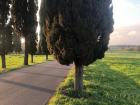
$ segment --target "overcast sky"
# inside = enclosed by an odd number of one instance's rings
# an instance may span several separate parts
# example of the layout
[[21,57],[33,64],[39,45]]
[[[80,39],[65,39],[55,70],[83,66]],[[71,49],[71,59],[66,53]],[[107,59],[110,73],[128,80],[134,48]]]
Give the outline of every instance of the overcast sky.
[[124,45],[122,44],[129,45],[140,45],[140,0],[113,0],[114,10],[114,19],[115,23],[114,28],[115,29],[111,36],[110,45]]
[[[114,27],[114,31],[111,35],[110,41],[110,45],[140,45],[140,0],[113,0],[114,10],[113,9],[114,15],[114,19],[115,23]],[[42,0],[39,0],[39,4],[40,2]]]

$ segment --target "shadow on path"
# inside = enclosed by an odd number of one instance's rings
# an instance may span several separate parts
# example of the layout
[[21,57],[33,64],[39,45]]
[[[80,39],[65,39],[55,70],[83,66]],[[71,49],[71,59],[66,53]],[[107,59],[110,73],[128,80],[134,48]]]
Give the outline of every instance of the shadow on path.
[[36,86],[28,84],[21,83],[13,81],[2,79],[0,79],[0,82],[6,83],[18,86],[26,88],[35,90],[43,92],[46,92],[51,94],[55,92],[55,90],[48,89]]
[[40,73],[36,73],[24,71],[17,71],[20,73],[29,74],[39,76],[46,76],[44,77],[48,76],[54,78],[52,77],[58,78],[62,78],[62,79],[66,77],[67,76],[62,76],[50,74],[47,74],[43,73],[45,74]]

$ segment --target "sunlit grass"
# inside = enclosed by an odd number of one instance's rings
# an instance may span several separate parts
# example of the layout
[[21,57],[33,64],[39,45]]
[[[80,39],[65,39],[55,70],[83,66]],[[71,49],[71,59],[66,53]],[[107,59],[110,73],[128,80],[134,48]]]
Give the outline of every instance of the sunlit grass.
[[[6,55],[6,59],[7,71],[9,71],[15,69],[20,68],[24,66],[23,63],[24,65],[24,55],[22,54],[9,54],[11,55]],[[31,63],[31,57],[29,54],[29,65],[33,65],[34,64],[46,62],[46,60],[45,55],[34,55],[34,63]],[[53,56],[49,55],[48,60],[53,60]],[[0,61],[0,73],[2,71],[1,64],[1,58]]]
[[73,83],[73,76],[74,70],[71,70],[70,73],[66,79],[59,87],[54,97],[50,100],[49,105],[140,105],[140,52],[124,52],[121,51],[117,52],[107,52],[105,58],[101,60],[98,60],[96,63],[92,64],[84,69],[84,89],[83,93],[80,93],[80,98],[74,98]]

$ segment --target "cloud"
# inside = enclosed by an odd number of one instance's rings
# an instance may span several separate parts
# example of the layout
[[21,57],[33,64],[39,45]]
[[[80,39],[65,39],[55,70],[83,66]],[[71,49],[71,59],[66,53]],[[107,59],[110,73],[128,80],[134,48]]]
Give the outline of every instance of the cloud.
[[129,26],[125,26],[121,27],[115,29],[113,33],[111,34],[110,41],[110,45],[140,45],[140,23],[138,24]]
[[130,36],[132,36],[136,35],[137,32],[135,31],[131,31],[127,34]]
[[126,26],[135,24],[140,22],[140,12],[139,14],[140,8],[140,1],[138,0],[113,0],[114,10],[113,8],[115,23],[115,27]]

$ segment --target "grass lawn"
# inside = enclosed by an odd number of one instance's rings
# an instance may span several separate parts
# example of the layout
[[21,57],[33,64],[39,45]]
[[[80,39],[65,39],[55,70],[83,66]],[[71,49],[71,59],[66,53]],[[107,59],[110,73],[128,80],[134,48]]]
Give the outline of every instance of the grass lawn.
[[140,105],[140,52],[117,52],[113,51],[115,52],[107,52],[105,58],[101,60],[98,60],[96,63],[92,64],[84,69],[84,89],[83,93],[79,93],[81,98],[74,98],[73,83],[73,76],[74,70],[72,69],[69,74],[68,76],[62,84],[58,88],[56,93],[52,98],[49,103],[49,105]]
[[[13,70],[19,68],[24,67],[23,63],[24,65],[24,55],[22,54],[9,54],[11,55],[6,55],[6,61],[7,67],[7,71]],[[31,58],[29,55],[29,65],[33,65],[34,64],[46,62],[45,55],[34,55],[34,63],[31,63]],[[1,65],[1,58],[0,61],[0,74],[2,70]],[[49,60],[53,60],[53,56],[49,56]]]

